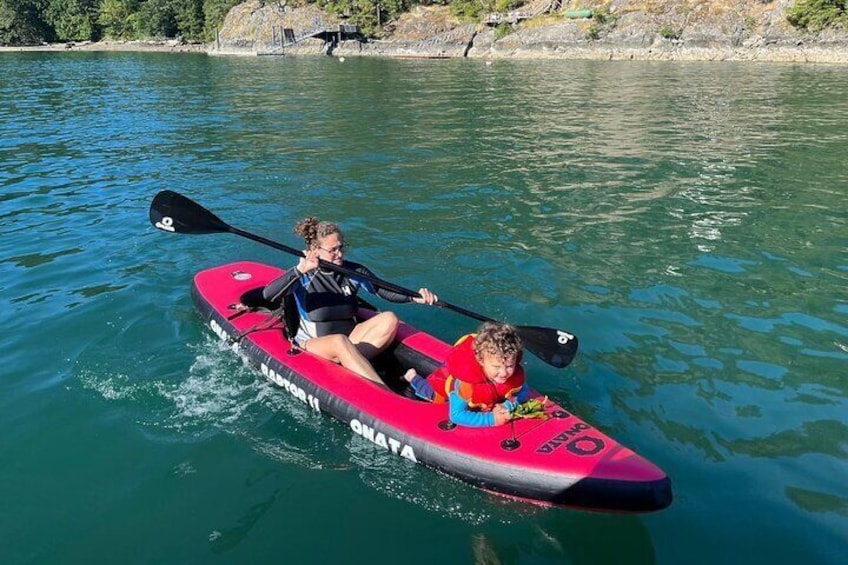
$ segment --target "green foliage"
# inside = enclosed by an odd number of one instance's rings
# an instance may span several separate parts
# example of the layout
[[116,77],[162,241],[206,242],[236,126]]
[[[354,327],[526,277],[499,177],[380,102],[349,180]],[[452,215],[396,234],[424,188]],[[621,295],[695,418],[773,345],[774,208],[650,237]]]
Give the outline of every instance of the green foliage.
[[599,8],[593,10],[592,16],[593,22],[601,26],[604,26],[612,29],[617,21],[617,17],[612,13],[610,4],[607,4]]
[[98,40],[104,37],[110,39],[133,40],[147,37],[166,38],[182,37],[189,40],[208,40],[214,37],[214,31],[221,23],[228,10],[243,0],[0,0],[0,44],[17,45],[37,44],[46,41],[73,41]]
[[325,10],[338,16],[349,23],[358,25],[364,35],[374,35],[388,22],[396,19],[403,13],[409,10],[413,4],[413,0],[317,0],[317,4]]
[[660,36],[666,39],[672,40],[676,40],[680,38],[681,32],[669,27],[664,27],[659,30]]
[[508,35],[513,31],[513,27],[509,24],[505,22],[500,22],[494,29],[494,36],[496,41]]
[[139,16],[141,24],[139,31],[142,36],[157,38],[172,38],[176,36],[178,31],[175,10],[175,2],[172,0],[148,0],[142,3],[139,12]]
[[[99,21],[105,36],[111,39],[172,38],[180,37],[190,40],[202,40],[207,38],[207,27],[203,0],[102,0]],[[231,5],[221,12],[221,21]]]
[[241,2],[241,0],[203,0],[202,9],[204,16],[204,28],[203,39],[210,41],[215,38],[215,33],[221,26],[226,16],[230,9]]
[[205,21],[204,23],[203,0],[175,0],[174,5],[174,14],[176,21],[179,34],[186,39],[199,40],[205,37],[204,33]]
[[588,40],[597,40],[614,28],[617,22],[617,17],[611,11],[611,5],[607,4],[592,11],[592,22],[589,26],[586,36]]
[[452,0],[450,3],[451,9],[457,16],[468,19],[479,19],[483,14],[494,12],[495,0]]
[[102,28],[104,36],[110,39],[135,39],[138,35],[138,0],[103,0],[98,18],[98,23]]
[[523,3],[523,0],[495,0],[493,11],[502,13],[511,11],[512,10]]
[[812,32],[817,32],[829,27],[841,24],[848,29],[848,12],[845,0],[798,0],[793,7],[787,11],[787,19],[794,27]]
[[42,14],[45,8],[45,0],[0,0],[0,45],[31,45],[54,39],[49,25],[45,23]]
[[44,15],[45,21],[53,27],[57,39],[61,41],[76,41],[97,40],[100,36],[100,27],[97,21],[97,13],[99,0],[48,0]]

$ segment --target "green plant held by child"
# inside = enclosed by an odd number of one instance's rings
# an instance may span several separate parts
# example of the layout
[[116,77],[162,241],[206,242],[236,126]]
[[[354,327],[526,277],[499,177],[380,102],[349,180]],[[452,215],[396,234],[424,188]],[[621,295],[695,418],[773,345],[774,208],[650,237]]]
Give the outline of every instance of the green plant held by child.
[[512,413],[515,418],[535,418],[546,419],[550,416],[544,411],[547,403],[547,396],[540,399],[535,398],[518,405]]

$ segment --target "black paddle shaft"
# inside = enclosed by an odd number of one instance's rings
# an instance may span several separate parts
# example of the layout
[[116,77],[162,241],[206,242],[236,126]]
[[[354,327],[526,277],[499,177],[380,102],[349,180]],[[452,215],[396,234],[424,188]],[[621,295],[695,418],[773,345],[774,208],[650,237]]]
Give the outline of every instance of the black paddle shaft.
[[[192,200],[178,193],[168,190],[163,190],[155,196],[151,204],[149,215],[150,221],[156,228],[168,232],[190,234],[231,233],[288,253],[298,257],[304,257],[303,252],[291,247],[231,226],[203,207]],[[515,326],[525,348],[547,363],[558,368],[566,367],[573,359],[578,349],[578,339],[574,334],[561,330],[536,326]],[[357,272],[339,265],[319,259],[319,264],[322,268],[335,271],[350,277],[366,280],[379,287],[414,298],[421,298],[419,293],[368,274]],[[496,320],[440,300],[434,304],[482,322],[494,322]]]

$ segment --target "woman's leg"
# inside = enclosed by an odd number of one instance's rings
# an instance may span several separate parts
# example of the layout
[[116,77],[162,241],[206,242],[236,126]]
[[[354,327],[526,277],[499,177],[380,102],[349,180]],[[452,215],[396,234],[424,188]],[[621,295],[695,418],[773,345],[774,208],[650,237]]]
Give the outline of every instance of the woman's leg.
[[385,384],[368,361],[351,341],[348,337],[340,334],[333,334],[325,336],[309,339],[303,346],[306,351],[340,364],[344,367],[367,379],[380,384]]
[[372,359],[392,342],[398,330],[399,320],[394,313],[386,311],[378,314],[369,319],[358,324],[350,334],[350,340],[366,359]]

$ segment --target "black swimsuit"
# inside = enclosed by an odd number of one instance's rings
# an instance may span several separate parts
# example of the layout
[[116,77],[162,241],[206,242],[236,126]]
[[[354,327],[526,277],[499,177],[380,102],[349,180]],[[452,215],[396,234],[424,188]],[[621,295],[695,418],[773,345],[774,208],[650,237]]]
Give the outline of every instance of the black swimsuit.
[[[356,296],[360,287],[389,301],[400,303],[412,301],[410,297],[381,288],[376,288],[369,281],[361,280],[332,271],[314,270],[300,276],[296,269],[292,268],[283,275],[270,282],[263,291],[263,297],[268,300],[276,301],[284,294],[293,292],[300,320],[298,331],[295,340],[301,345],[309,339],[326,335],[337,334],[349,335],[357,323],[355,316],[358,306]],[[347,269],[374,276],[367,268],[357,263],[347,261],[342,264]]]

